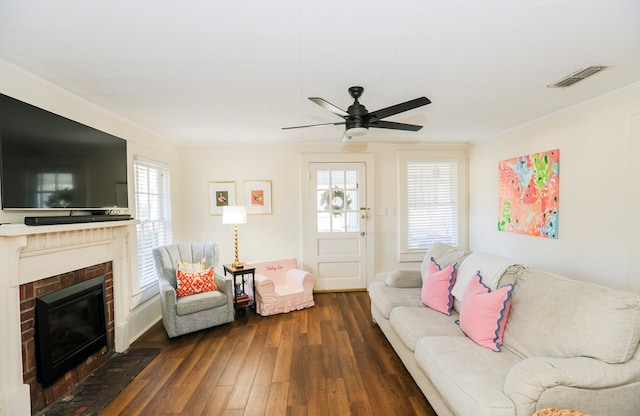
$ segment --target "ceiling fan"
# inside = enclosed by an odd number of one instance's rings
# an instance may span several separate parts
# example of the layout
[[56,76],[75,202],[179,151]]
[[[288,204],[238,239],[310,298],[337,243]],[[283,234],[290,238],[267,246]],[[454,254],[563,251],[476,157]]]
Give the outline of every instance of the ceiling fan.
[[308,99],[329,111],[343,118],[344,122],[326,123],[289,127],[283,127],[283,129],[293,129],[329,125],[345,125],[346,129],[341,141],[345,142],[356,136],[361,136],[367,133],[369,128],[379,128],[412,131],[419,131],[423,126],[387,121],[381,119],[432,103],[428,98],[422,97],[375,111],[369,112],[363,105],[359,103],[358,98],[362,95],[364,88],[360,86],[353,86],[348,89],[349,93],[355,102],[345,111],[323,99],[319,97],[310,97]]

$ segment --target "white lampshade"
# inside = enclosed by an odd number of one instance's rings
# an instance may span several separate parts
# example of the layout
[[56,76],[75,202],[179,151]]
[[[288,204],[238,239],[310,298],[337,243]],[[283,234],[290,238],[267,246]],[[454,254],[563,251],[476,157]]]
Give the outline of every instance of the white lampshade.
[[224,206],[222,216],[222,224],[243,224],[247,222],[247,214],[245,206]]
[[354,128],[349,128],[346,132],[349,136],[354,137],[361,136],[365,135],[368,131],[368,128],[362,127],[352,127]]

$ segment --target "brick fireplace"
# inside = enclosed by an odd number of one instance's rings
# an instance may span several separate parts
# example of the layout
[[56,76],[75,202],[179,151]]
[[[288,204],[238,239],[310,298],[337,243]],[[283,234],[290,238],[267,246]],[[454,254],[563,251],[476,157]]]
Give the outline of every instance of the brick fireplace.
[[[31,411],[38,410],[50,405],[105,362],[114,352],[114,314],[112,262],[106,262],[84,268],[64,273],[44,279],[20,285],[20,300],[23,372],[24,383],[30,385]],[[106,313],[107,346],[92,354],[73,369],[67,372],[50,386],[45,387],[37,379],[35,325],[36,299],[37,298],[100,276],[104,276],[106,300]]]
[[[131,292],[130,278],[133,268],[131,258],[135,258],[135,228],[137,220],[109,222],[39,226],[26,226],[22,224],[3,224],[0,228],[0,352],[0,416],[26,416],[50,403],[104,362],[110,354],[124,352],[133,340],[160,319],[159,306],[155,300],[136,305],[131,302],[136,297]],[[47,388],[37,382],[34,337],[34,304],[36,298],[71,284],[92,278],[99,275],[105,277],[107,345],[67,372]]]

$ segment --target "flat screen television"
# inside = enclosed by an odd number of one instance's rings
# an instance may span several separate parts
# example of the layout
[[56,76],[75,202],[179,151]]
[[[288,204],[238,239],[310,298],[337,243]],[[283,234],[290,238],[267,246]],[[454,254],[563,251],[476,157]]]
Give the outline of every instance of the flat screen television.
[[127,145],[125,140],[10,97],[0,94],[0,169],[2,210],[80,210],[95,213],[107,213],[112,210],[128,209],[127,186]]

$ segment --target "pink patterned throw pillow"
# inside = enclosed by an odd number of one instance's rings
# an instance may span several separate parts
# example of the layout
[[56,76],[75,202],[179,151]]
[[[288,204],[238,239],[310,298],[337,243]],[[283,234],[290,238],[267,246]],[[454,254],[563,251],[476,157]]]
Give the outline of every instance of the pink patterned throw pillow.
[[470,280],[462,299],[459,323],[463,332],[479,345],[500,352],[503,341],[503,336],[511,305],[511,295],[514,289],[512,284],[504,286],[491,292],[489,288],[483,284],[479,270]]
[[451,291],[456,279],[456,264],[450,265],[442,269],[432,256],[423,274],[423,282],[421,296],[422,303],[427,306],[446,315],[450,315],[453,304],[453,298]]
[[179,269],[177,271],[177,288],[176,292],[177,297],[180,297],[198,293],[217,290],[217,286],[214,279],[214,268],[212,265],[208,270],[189,272]]

